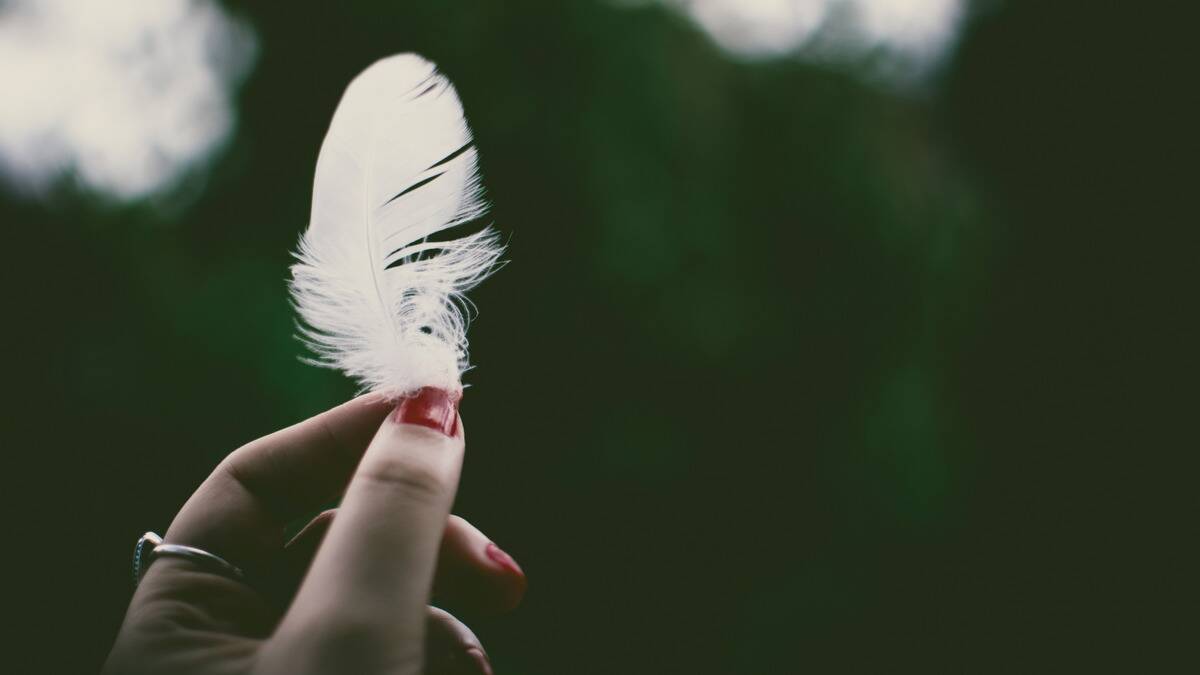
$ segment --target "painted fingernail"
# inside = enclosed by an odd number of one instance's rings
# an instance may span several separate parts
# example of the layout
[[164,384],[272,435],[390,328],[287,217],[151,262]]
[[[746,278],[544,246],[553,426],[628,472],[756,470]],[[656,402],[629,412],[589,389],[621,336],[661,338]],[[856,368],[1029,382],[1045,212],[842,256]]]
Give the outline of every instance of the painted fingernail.
[[482,650],[478,648],[471,648],[466,651],[467,655],[482,675],[494,675],[488,659]]
[[394,413],[394,420],[400,423],[420,425],[440,431],[449,436],[454,436],[457,430],[458,422],[457,404],[460,395],[452,394],[442,389],[425,386],[412,395],[401,400]]
[[492,561],[506,570],[524,577],[523,571],[513,558],[493,543],[489,543],[485,550],[486,554]]

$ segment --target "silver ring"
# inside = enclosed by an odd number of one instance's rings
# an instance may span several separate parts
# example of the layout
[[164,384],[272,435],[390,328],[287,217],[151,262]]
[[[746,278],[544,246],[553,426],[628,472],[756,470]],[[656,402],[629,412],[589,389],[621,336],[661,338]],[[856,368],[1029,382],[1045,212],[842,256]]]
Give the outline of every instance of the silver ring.
[[171,556],[190,560],[206,570],[239,581],[245,581],[244,571],[218,556],[198,548],[184,545],[164,543],[159,535],[153,532],[147,532],[138,541],[135,547],[133,562],[133,580],[135,589],[153,560],[163,556]]

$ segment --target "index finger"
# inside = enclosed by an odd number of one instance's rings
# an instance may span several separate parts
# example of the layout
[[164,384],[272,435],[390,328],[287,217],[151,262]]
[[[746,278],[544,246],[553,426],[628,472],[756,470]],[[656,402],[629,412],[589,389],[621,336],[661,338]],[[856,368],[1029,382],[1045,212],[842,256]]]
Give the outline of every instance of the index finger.
[[342,492],[374,433],[393,406],[382,397],[368,393],[311,418],[247,444],[227,456],[186,503],[168,529],[166,541],[195,546],[228,558],[237,565],[252,565],[281,548],[286,523],[319,508]]
[[[406,399],[383,421],[348,486],[338,513],[278,634],[325,636],[328,628],[354,627],[355,636],[334,630],[341,640],[354,644],[367,640],[376,650],[410,649],[421,644],[438,550],[458,483],[465,441],[457,412],[457,396],[442,390],[427,388]],[[391,654],[388,658],[405,661],[420,654]]]

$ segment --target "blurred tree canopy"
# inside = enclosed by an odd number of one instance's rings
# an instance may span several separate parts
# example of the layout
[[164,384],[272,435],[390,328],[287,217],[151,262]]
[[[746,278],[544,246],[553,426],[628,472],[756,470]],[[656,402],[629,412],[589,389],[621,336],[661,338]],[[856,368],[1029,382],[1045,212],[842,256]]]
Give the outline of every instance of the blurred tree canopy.
[[354,392],[343,376],[302,365],[285,287],[290,250],[307,221],[313,164],[333,107],[349,79],[375,58],[415,50],[434,60],[456,82],[475,131],[496,225],[508,236],[510,265],[478,290],[465,411],[472,437],[457,510],[519,559],[532,581],[526,604],[512,617],[472,620],[500,673],[767,673],[912,670],[1062,670],[1083,662],[1108,663],[1110,634],[1167,643],[1175,614],[1196,616],[1188,542],[1196,536],[1192,473],[1168,467],[1195,448],[1195,248],[1188,130],[1195,125],[1189,40],[1177,10],[1030,2],[983,6],[947,65],[924,90],[905,93],[801,60],[733,61],[677,15],[656,6],[629,10],[604,3],[508,1],[229,4],[259,31],[260,61],[241,93],[238,134],[210,178],[165,211],[157,204],[118,206],[68,192],[49,205],[0,200],[8,243],[9,373],[13,430],[6,473],[17,504],[14,550],[38,552],[40,585],[27,589],[33,644],[72,646],[18,658],[18,672],[85,672],[103,659],[127,600],[128,549],[144,529],[160,529],[216,462],[239,444],[339,402]]

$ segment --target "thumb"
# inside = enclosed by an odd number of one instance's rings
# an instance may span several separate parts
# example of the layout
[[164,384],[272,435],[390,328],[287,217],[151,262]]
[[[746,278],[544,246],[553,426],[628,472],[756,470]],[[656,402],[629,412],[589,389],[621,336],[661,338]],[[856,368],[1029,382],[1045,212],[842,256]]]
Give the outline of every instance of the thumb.
[[[320,644],[328,636],[335,636],[337,651],[359,651],[354,662],[373,653],[387,664],[419,662],[426,616],[439,546],[458,484],[464,448],[463,433],[457,411],[458,394],[426,387],[402,401],[383,422],[352,477],[338,513],[276,637],[284,639],[297,633]],[[363,663],[365,673],[375,664]]]

